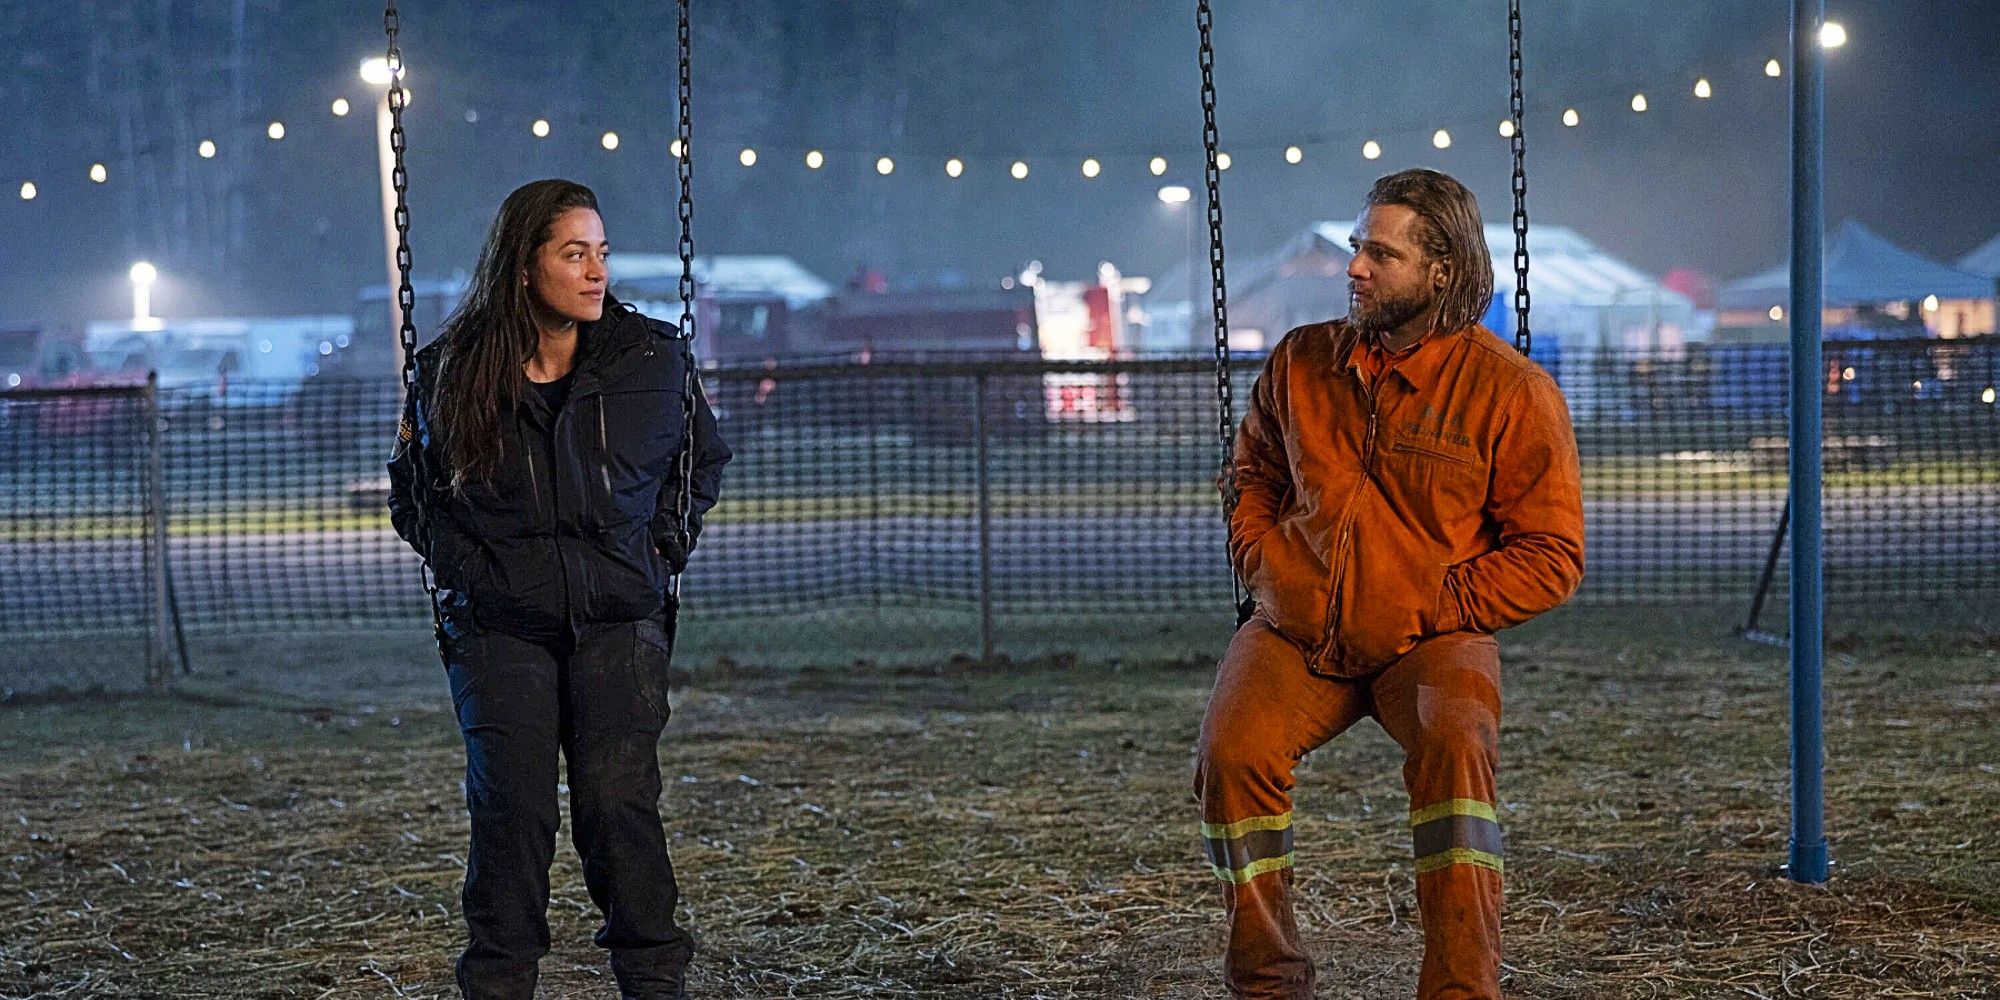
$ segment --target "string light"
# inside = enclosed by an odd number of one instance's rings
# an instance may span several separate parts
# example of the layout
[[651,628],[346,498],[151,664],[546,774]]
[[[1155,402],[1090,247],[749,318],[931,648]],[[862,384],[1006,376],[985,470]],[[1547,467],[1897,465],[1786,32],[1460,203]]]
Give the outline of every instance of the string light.
[[1774,305],[1769,311],[1768,315],[1771,320],[1775,322],[1782,322],[1785,314],[1783,307]]
[[36,185],[31,181],[23,183],[20,189],[20,196],[23,201],[31,201],[35,199],[38,193]]
[[[1830,21],[1821,26],[1818,42],[1827,49],[1844,47],[1849,37],[1842,24]],[[1715,85],[1710,77],[1698,78],[1691,90],[1699,101],[1715,98]],[[1104,175],[1101,159],[1087,156],[1079,165],[1084,178],[1096,179]],[[1497,121],[1497,133],[1504,139],[1514,139],[1522,130],[1518,120],[1510,117]],[[1164,177],[1170,164],[1167,157],[1155,154],[1147,159],[1148,172],[1155,177]],[[196,151],[201,159],[216,159],[220,151],[217,139],[200,139]],[[1282,156],[1288,164],[1302,165],[1306,154],[1302,144],[1285,145]],[[274,142],[289,138],[287,123],[272,119],[264,132]],[[1632,94],[1629,105],[1634,113],[1647,113],[1652,109],[1649,95],[1643,91]],[[347,117],[354,108],[345,96],[332,98],[328,107],[335,117]],[[1370,161],[1382,158],[1384,145],[1371,138],[1362,144],[1362,157]],[[809,170],[821,170],[826,164],[826,156],[819,148],[806,151],[804,159]],[[1447,128],[1434,131],[1431,144],[1438,150],[1451,149],[1454,139]],[[531,133],[538,138],[549,138],[554,130],[548,118],[536,118],[531,124]],[[92,163],[87,174],[95,184],[108,184],[109,173],[105,163]],[[1025,159],[1011,162],[1009,174],[1018,181],[1027,179],[1031,167]],[[953,156],[945,164],[947,176],[959,179],[965,171],[965,162]],[[1562,113],[1563,125],[1573,128],[1581,126],[1580,109],[1571,106]],[[1770,58],[1764,67],[1766,77],[1781,78],[1785,71],[1780,58]],[[889,156],[880,156],[875,163],[878,175],[888,176],[894,173],[895,161]],[[756,164],[759,154],[754,148],[744,147],[737,158],[745,168]],[[600,144],[608,151],[617,149],[621,141],[617,132],[603,132]],[[1218,151],[1214,166],[1223,172],[1233,168],[1233,155]],[[38,193],[32,182],[23,184],[23,200],[32,200]],[[677,139],[670,146],[672,156],[679,160],[685,153]],[[1934,300],[1925,304],[1926,311],[1937,312]],[[476,112],[466,112],[467,122],[477,121]]]
[[1843,25],[1838,22],[1828,21],[1821,25],[1819,39],[1822,47],[1828,49],[1835,49],[1844,46],[1848,39],[1847,32]]
[[1937,312],[1940,307],[1940,299],[1934,294],[1926,296],[1922,303],[1923,310],[1927,312]]
[[683,145],[679,139],[674,139],[669,146],[669,152],[671,157],[675,159],[680,159],[683,154]]

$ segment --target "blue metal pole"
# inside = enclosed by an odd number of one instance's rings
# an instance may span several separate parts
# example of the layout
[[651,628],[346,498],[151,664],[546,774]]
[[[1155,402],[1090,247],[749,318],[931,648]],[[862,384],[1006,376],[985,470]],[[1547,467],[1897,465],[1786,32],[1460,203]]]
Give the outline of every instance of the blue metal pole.
[[1828,872],[1828,845],[1824,835],[1822,693],[1824,593],[1822,571],[1822,314],[1824,110],[1824,54],[1818,35],[1824,19],[1824,0],[1793,0],[1791,312],[1789,481],[1792,516],[1790,642],[1792,737],[1792,822],[1788,878],[1801,883],[1824,883]]

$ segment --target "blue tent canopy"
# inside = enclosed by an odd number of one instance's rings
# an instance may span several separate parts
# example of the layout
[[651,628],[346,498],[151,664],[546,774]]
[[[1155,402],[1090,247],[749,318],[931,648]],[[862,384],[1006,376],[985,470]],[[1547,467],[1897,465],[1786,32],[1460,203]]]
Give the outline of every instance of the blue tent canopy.
[[1958,269],[2000,283],[2000,234],[1956,262]]
[[[1935,294],[1941,299],[1979,299],[1995,295],[1994,280],[1929,260],[1892,243],[1857,222],[1849,220],[1827,242],[1824,261],[1824,303],[1832,307],[1919,300]],[[1789,304],[1789,266],[1782,266],[1726,285],[1718,296],[1721,308],[1763,310]]]

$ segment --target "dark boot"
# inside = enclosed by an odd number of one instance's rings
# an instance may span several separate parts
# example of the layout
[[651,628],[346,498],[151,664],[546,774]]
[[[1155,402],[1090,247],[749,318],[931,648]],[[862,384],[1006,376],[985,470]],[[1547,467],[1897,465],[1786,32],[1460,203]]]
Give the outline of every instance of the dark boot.
[[491,966],[475,967],[479,971],[472,971],[462,958],[456,965],[455,977],[461,996],[466,1000],[533,1000],[538,982],[538,965],[520,966],[503,970]]
[[620,990],[620,1000],[686,1000],[685,971],[689,956],[688,949],[678,944],[646,949],[622,949],[611,951],[610,965]]

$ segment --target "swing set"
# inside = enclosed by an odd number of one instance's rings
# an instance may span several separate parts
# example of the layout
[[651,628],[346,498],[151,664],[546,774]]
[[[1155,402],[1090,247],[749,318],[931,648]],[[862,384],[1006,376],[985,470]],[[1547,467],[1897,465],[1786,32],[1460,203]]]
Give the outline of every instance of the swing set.
[[[1819,177],[1823,147],[1823,57],[1816,44],[1825,0],[1793,0],[1794,84],[1793,380],[1792,507],[1800,509],[1794,571],[1793,629],[1794,801],[1791,878],[1809,883],[1826,881],[1827,849],[1821,825],[1819,643],[1823,598],[1819,588],[1819,417],[1816,394],[1807,396],[1815,405],[1801,405],[1801,384],[1811,389],[1819,359],[1819,260],[1823,222]],[[1225,532],[1237,499],[1230,475],[1236,427],[1228,328],[1212,0],[1196,0],[1212,302],[1217,439]],[[399,13],[396,0],[386,0],[384,19],[387,47],[398,303],[403,392],[416,392],[414,302],[407,177]],[[690,356],[683,392],[687,428],[693,427],[695,308],[692,172],[691,0],[677,0],[677,163],[681,314],[677,332]],[[1511,175],[1516,350],[1526,356],[1531,348],[1525,119],[1521,0],[1508,0]],[[684,548],[689,539],[693,442],[689,434],[679,452],[678,530]],[[420,561],[420,575],[433,612],[433,625],[442,655],[444,626],[427,552]],[[1232,570],[1232,588],[1239,627],[1254,605]],[[670,579],[671,613],[677,613],[683,583],[678,573]],[[425,517],[423,489],[412,492],[419,521]]]

